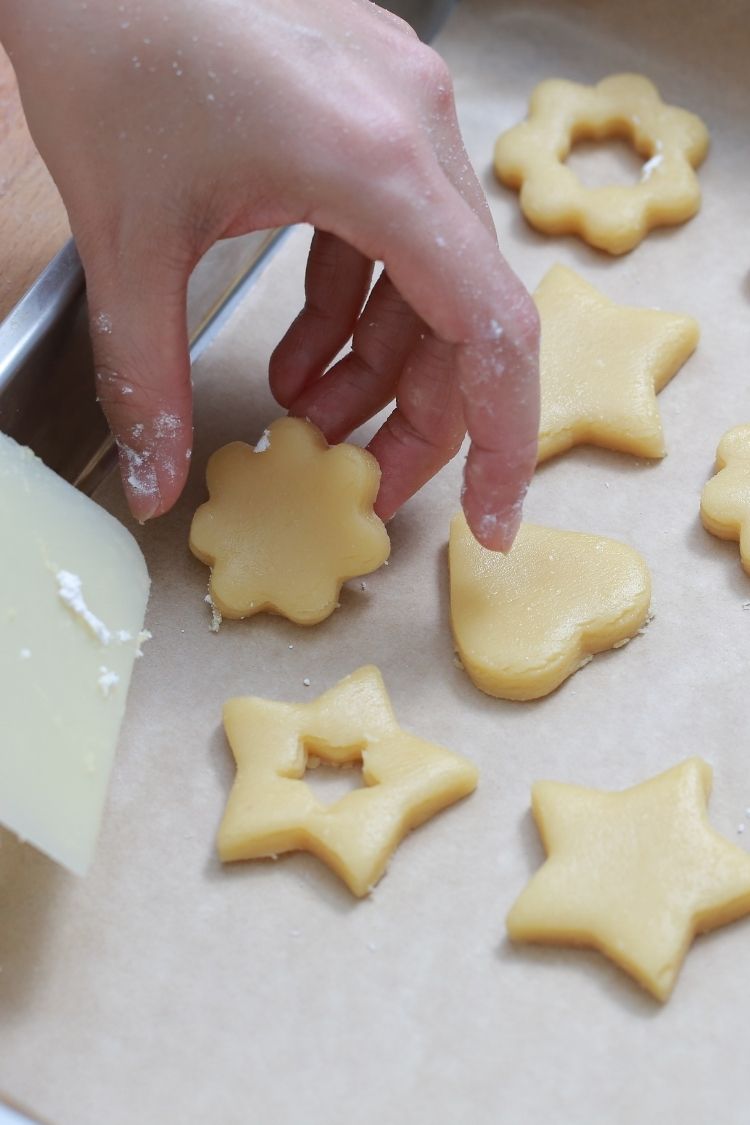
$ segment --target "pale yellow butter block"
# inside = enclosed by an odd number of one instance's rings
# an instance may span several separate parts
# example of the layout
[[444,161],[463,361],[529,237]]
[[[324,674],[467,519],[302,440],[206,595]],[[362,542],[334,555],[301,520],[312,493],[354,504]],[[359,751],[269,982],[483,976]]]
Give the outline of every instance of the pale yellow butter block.
[[449,550],[451,619],[456,648],[465,669],[477,687],[493,696],[514,700],[531,700],[548,694],[598,652],[620,646],[637,633],[647,621],[651,594],[650,572],[641,556],[626,544],[594,535],[523,524],[508,555],[484,549],[475,539],[461,513],[452,520]]
[[92,859],[134,661],[138,653],[150,581],[141,551],[130,533],[110,515],[47,468],[33,453],[0,433],[0,691],[2,695],[2,726],[0,730],[0,823],[74,872],[85,873]]
[[750,912],[750,855],[720,836],[709,824],[706,808],[713,774],[708,763],[692,757],[660,775],[621,792],[608,792],[543,780],[532,787],[532,811],[548,857],[513,906],[506,921],[512,940],[593,947],[612,959],[660,1001],[668,999],[694,935],[721,926]]
[[[295,850],[309,850],[330,866],[357,896],[365,896],[384,873],[392,852],[406,833],[472,791],[477,783],[477,768],[465,758],[401,730],[397,722],[378,668],[365,665],[308,704],[289,704],[251,697],[230,699],[224,707],[224,725],[237,765],[237,774],[219,831],[218,848],[223,862],[268,857]],[[339,767],[361,762],[364,785],[329,806],[322,805],[304,779],[311,757]]]
[[229,618],[245,618],[264,611],[278,613],[299,624],[310,625],[322,621],[336,609],[341,586],[346,579],[371,573],[387,560],[391,546],[385,526],[373,511],[380,480],[379,464],[369,452],[346,442],[330,447],[315,425],[301,418],[277,418],[255,448],[241,442],[233,442],[214,453],[207,466],[208,501],[195,512],[190,533],[190,547],[195,556],[212,567],[208,593],[216,613]]
[[540,376],[541,380],[541,410],[538,459],[539,463],[584,443],[644,457],[662,458],[666,451],[656,396],[680,369],[698,345],[699,326],[691,316],[649,308],[625,306],[613,302],[568,267],[557,264],[544,276],[534,295],[541,322]]
[[744,424],[729,431],[723,436],[718,446],[716,462],[716,474],[704,487],[701,498],[700,513],[704,528],[721,539],[738,540],[742,565],[746,572],[750,573],[750,425]]

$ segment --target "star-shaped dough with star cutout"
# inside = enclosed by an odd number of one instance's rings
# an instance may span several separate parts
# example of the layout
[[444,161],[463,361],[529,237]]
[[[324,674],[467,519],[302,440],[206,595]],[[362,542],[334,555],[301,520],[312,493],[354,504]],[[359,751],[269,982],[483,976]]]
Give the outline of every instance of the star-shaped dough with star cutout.
[[285,416],[273,422],[255,449],[241,442],[230,443],[212,455],[207,466],[208,501],[195,512],[190,533],[190,548],[197,557],[211,567],[209,598],[222,617],[243,618],[265,611],[278,613],[303,626],[316,624],[334,612],[343,581],[377,570],[389,556],[390,544],[387,531],[373,510],[380,479],[379,464],[369,452],[347,443],[329,447],[321,432],[309,421]]
[[593,947],[612,959],[660,1001],[668,999],[694,935],[728,923],[750,912],[750,855],[721,837],[709,824],[706,808],[712,777],[711,767],[699,758],[691,758],[652,779],[620,792],[605,792],[556,782],[538,782],[532,788],[532,809],[548,858],[513,905],[506,922],[512,940]]
[[[534,227],[547,234],[575,233],[595,247],[620,255],[636,247],[652,227],[682,223],[698,212],[701,196],[695,169],[705,157],[710,137],[701,119],[686,110],[663,103],[654,84],[639,74],[612,75],[592,87],[554,78],[540,83],[531,94],[529,118],[500,136],[495,147],[494,164],[497,177],[508,186],[520,189],[521,212]],[[624,136],[645,160],[638,184],[586,188],[565,162],[575,142],[582,140],[600,140]]]
[[719,538],[738,541],[743,568],[750,574],[750,423],[732,429],[723,436],[717,449],[716,474],[705,486],[702,493],[700,510],[702,522],[707,530]]
[[[393,851],[407,832],[476,788],[477,768],[464,758],[399,729],[381,675],[376,667],[365,665],[311,703],[293,705],[251,697],[229,699],[224,708],[224,726],[238,769],[219,831],[218,848],[222,862],[267,857],[295,850],[309,850],[329,865],[358,897],[366,895],[382,876]],[[361,762],[364,786],[349,793],[328,807],[319,802],[303,778],[311,755],[324,762],[339,766]]]
[[595,445],[648,458],[662,458],[666,452],[656,395],[677,372],[698,345],[699,327],[691,316],[615,304],[569,268],[557,264],[544,276],[534,295],[541,322],[541,411],[538,459],[540,463],[579,444]]

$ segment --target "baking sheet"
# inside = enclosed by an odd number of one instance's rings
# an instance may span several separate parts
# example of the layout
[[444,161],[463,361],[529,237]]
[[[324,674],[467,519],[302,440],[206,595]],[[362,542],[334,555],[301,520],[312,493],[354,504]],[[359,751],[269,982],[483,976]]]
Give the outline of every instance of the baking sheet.
[[[310,631],[273,618],[226,624],[213,636],[203,599],[207,572],[186,550],[190,513],[203,498],[204,460],[223,441],[257,438],[276,411],[264,381],[269,352],[300,306],[307,231],[293,235],[196,371],[197,438],[191,483],[175,513],[137,532],[155,582],[148,623],[155,636],[137,668],[96,865],[88,879],[77,881],[7,835],[0,838],[0,1087],[58,1125],[309,1123],[589,1122],[747,1121],[746,998],[750,984],[750,920],[697,940],[670,1002],[663,1009],[596,953],[509,946],[502,918],[543,855],[528,809],[530,782],[542,776],[608,788],[626,787],[696,753],[715,765],[712,823],[734,841],[750,800],[747,685],[750,582],[739,566],[737,547],[704,534],[697,519],[698,499],[722,432],[750,416],[747,376],[750,242],[746,218],[748,85],[741,41],[749,20],[747,4],[628,6],[566,1],[519,7],[464,0],[437,44],[452,66],[469,152],[483,176],[506,252],[531,287],[554,261],[566,262],[615,299],[695,314],[703,327],[700,349],[659,398],[670,456],[654,465],[600,451],[576,451],[541,468],[528,499],[529,520],[620,537],[644,552],[653,572],[655,618],[644,637],[596,659],[552,696],[535,704],[508,704],[482,696],[454,664],[448,624],[445,541],[460,487],[457,461],[393,520],[391,565],[345,591],[334,618]],[[305,700],[366,661],[380,665],[404,727],[469,755],[481,768],[477,794],[428,823],[403,843],[372,899],[358,903],[322,864],[306,855],[221,869],[213,841],[234,770],[218,723],[224,698],[244,693]],[[666,99],[700,112],[713,132],[701,214],[687,226],[655,234],[625,259],[612,260],[571,239],[545,239],[524,226],[514,195],[493,182],[488,166],[495,134],[521,117],[532,85],[552,74],[588,82],[623,69],[639,69],[658,82]],[[98,498],[125,519],[117,484],[110,480]]]

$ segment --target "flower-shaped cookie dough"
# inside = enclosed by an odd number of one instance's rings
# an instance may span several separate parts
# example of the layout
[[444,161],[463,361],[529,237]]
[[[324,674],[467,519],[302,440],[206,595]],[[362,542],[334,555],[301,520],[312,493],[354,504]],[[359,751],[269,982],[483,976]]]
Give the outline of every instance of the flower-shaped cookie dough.
[[[237,774],[219,831],[218,848],[222,862],[267,857],[294,850],[309,850],[329,865],[358,897],[366,895],[383,874],[391,854],[408,831],[474,790],[477,782],[477,768],[459,756],[399,729],[378,669],[367,665],[347,677],[310,704],[286,704],[250,697],[229,700],[224,707],[224,725],[237,765]],[[361,761],[365,787],[353,791],[328,807],[320,803],[303,779],[309,755],[338,766]]]
[[568,268],[557,264],[548,271],[534,295],[541,322],[541,412],[538,457],[540,462],[580,444],[590,444],[654,459],[665,455],[664,441],[656,395],[677,372],[697,346],[700,328],[693,317],[659,310],[617,305]]
[[190,533],[190,546],[195,556],[212,567],[209,588],[210,600],[223,617],[243,618],[265,610],[280,614],[307,626],[323,620],[336,608],[342,583],[350,578],[372,572],[388,558],[390,545],[383,522],[372,512],[381,476],[376,459],[369,453],[349,443],[330,447],[314,425],[297,418],[282,418],[274,422],[255,449],[239,441],[223,447],[210,458],[207,469],[209,500],[196,511]]
[[741,561],[746,572],[750,573],[750,425],[746,424],[731,429],[722,437],[717,450],[716,468],[717,474],[705,485],[701,498],[701,518],[705,528],[719,538],[739,541]]
[[537,782],[532,789],[532,811],[548,857],[508,914],[507,927],[512,940],[591,947],[608,956],[661,1001],[668,998],[694,935],[721,926],[750,912],[750,855],[720,836],[709,824],[706,807],[711,785],[711,768],[701,759],[691,758],[662,774],[623,792],[606,792],[553,782]]
[[462,514],[452,520],[449,551],[451,618],[457,652],[473,683],[488,695],[515,700],[531,700],[550,693],[598,652],[622,645],[642,628],[648,617],[651,588],[649,571],[640,554],[625,544],[597,536],[523,524],[508,555],[486,550],[475,541]]
[[[509,187],[520,188],[520,207],[531,225],[548,234],[576,233],[594,246],[617,255],[633,249],[653,227],[680,223],[695,215],[700,205],[700,190],[694,170],[705,157],[709,139],[705,124],[692,113],[663,103],[654,84],[638,74],[610,75],[592,88],[563,80],[545,80],[533,90],[528,119],[499,137],[495,148],[494,161],[497,177]],[[565,162],[575,142],[584,139],[598,140],[624,136],[646,160],[638,185],[586,188]]]

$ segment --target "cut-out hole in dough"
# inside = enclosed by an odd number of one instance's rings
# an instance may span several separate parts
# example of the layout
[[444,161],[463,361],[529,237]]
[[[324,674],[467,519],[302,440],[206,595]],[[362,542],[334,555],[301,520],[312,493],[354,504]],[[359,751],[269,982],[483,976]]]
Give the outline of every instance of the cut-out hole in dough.
[[362,788],[364,784],[361,765],[354,763],[340,766],[320,760],[311,752],[308,758],[308,766],[304,780],[318,801],[327,807],[332,805],[356,789]]
[[587,189],[614,186],[629,186],[639,183],[643,175],[644,160],[637,152],[628,139],[623,136],[615,136],[600,140],[585,138],[576,141],[565,163]]

